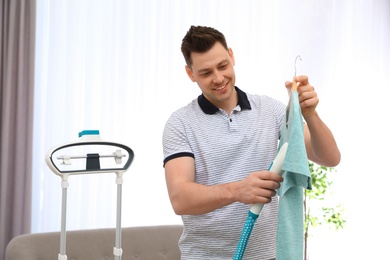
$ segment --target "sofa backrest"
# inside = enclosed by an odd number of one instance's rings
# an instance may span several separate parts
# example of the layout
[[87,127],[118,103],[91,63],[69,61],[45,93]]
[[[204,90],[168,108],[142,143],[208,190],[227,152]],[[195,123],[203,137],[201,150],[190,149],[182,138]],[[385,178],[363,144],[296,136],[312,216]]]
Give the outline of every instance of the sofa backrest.
[[[141,260],[158,260],[162,259],[169,260],[180,260],[180,252],[178,246],[178,241],[183,229],[181,225],[160,225],[162,226],[122,227],[122,241],[121,245],[123,252],[121,260],[130,260],[134,259]],[[115,228],[108,228],[104,229],[66,231],[66,254],[68,259],[76,260],[115,259],[113,252],[115,244]],[[6,260],[51,260],[58,259],[60,244],[60,232],[48,232],[46,233],[37,233],[20,235],[12,239],[9,243],[6,250]]]

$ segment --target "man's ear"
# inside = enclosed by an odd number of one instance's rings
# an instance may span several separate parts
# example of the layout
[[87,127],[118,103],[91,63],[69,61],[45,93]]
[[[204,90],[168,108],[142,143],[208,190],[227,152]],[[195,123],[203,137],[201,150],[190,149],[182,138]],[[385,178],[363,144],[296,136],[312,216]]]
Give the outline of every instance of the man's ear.
[[233,64],[233,67],[235,65],[235,61],[233,52],[231,48],[230,49],[229,47],[228,52]]
[[185,69],[187,74],[192,81],[192,82],[196,82],[195,81],[192,70],[191,69],[187,64],[185,67]]

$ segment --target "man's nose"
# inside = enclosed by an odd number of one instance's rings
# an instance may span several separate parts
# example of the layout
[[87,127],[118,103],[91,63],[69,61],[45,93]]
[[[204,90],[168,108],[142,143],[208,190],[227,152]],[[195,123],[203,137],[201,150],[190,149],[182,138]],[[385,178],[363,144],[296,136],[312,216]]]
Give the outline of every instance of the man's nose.
[[224,76],[218,71],[217,70],[214,74],[213,78],[213,82],[216,84],[222,83],[224,79]]

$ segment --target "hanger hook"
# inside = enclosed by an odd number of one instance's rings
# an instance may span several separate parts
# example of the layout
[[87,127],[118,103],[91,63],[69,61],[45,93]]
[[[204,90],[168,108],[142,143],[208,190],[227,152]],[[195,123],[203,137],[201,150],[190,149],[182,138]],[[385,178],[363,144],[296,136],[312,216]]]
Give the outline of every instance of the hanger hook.
[[295,77],[297,72],[296,65],[298,58],[299,58],[301,62],[302,60],[302,59],[300,55],[296,55],[298,56],[296,57],[294,66],[295,70]]

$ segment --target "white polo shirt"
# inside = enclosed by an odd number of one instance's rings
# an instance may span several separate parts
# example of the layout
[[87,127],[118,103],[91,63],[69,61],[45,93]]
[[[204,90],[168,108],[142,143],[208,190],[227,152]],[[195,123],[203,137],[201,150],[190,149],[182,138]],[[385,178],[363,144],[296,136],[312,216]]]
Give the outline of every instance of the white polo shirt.
[[[229,117],[225,111],[213,106],[202,94],[186,106],[175,111],[167,121],[163,135],[164,164],[171,159],[183,156],[192,156],[195,161],[195,182],[206,185],[213,185],[241,180],[252,172],[267,169],[275,156],[285,114],[286,105],[270,97],[247,94],[236,87],[238,94],[238,104]],[[240,203],[235,203],[202,215],[182,215],[184,230],[179,243],[182,259],[232,259],[248,214],[250,206]],[[245,252],[244,259],[270,259],[275,257],[278,202],[276,196],[271,203],[265,205],[254,227]]]

